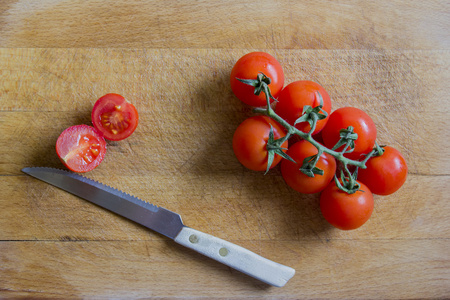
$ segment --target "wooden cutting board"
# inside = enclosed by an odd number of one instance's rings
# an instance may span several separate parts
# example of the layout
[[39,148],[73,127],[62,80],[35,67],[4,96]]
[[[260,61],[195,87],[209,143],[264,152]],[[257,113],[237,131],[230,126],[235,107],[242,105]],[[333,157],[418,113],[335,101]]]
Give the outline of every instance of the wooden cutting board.
[[[315,3],[264,2],[258,7],[238,1],[227,3],[191,2],[168,4],[162,2],[116,1],[109,5],[94,1],[75,1],[70,4],[58,1],[43,1],[40,5],[24,1],[9,1],[1,4],[0,105],[0,297],[50,298],[285,299],[324,298],[446,298],[450,296],[450,201],[448,193],[450,185],[448,86],[450,58],[448,32],[440,27],[448,22],[448,5],[432,2],[428,5],[419,3],[379,2],[380,6],[326,1]],[[373,216],[362,228],[352,231],[342,231],[329,227],[320,214],[317,195],[301,195],[286,186],[277,167],[266,175],[247,170],[235,159],[231,145],[234,130],[246,118],[252,115],[251,109],[235,98],[229,87],[229,73],[237,58],[254,49],[262,49],[274,55],[283,66],[287,83],[305,78],[322,84],[333,99],[333,109],[355,105],[370,114],[378,128],[378,142],[396,147],[403,153],[409,165],[408,179],[402,189],[389,197],[376,196]],[[296,269],[296,274],[284,288],[274,288],[189,250],[158,234],[21,173],[20,169],[29,165],[62,168],[54,149],[57,136],[70,125],[90,123],[90,112],[96,99],[109,92],[120,93],[134,103],[140,113],[140,125],[128,140],[108,143],[108,152],[100,167],[85,175],[148,201],[180,213],[186,225],[243,246],[263,256]],[[243,20],[244,9],[255,9]],[[431,23],[418,24],[425,19]]]

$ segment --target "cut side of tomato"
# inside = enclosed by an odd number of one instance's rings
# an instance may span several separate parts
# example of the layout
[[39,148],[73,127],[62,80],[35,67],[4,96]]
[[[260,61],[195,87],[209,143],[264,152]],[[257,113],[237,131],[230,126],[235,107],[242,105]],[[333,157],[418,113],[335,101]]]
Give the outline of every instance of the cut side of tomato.
[[94,127],[101,132],[106,139],[114,141],[122,140],[130,136],[135,130],[138,124],[139,116],[135,106],[128,101],[121,95],[111,93],[103,96],[97,100],[93,108],[91,117]]
[[100,164],[106,153],[106,143],[100,132],[91,126],[85,125],[77,125],[68,128],[61,133],[56,143],[56,151],[59,157],[66,167],[72,171],[77,172],[87,172],[92,170]]

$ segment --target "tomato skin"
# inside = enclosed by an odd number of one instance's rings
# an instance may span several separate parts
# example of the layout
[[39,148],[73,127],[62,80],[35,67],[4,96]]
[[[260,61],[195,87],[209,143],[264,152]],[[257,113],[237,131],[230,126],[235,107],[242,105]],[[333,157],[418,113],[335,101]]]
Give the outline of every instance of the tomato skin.
[[373,194],[367,186],[360,182],[361,186],[359,190],[353,194],[348,194],[337,187],[333,180],[321,194],[320,199],[320,208],[323,216],[333,226],[342,230],[352,230],[360,227],[369,219],[373,211],[374,205]]
[[317,148],[306,140],[301,140],[288,148],[287,155],[294,159],[297,163],[292,162],[286,159],[282,160],[281,165],[281,173],[286,183],[292,188],[300,193],[309,194],[321,192],[324,188],[325,189],[333,178],[336,171],[336,162],[333,156],[326,153],[322,154],[317,163],[316,166],[324,171],[323,175],[314,174],[316,175],[314,177],[310,177],[303,173],[299,170],[302,165],[304,159],[318,153]]
[[235,78],[244,79],[256,79],[259,73],[261,72],[272,80],[269,86],[272,96],[276,98],[284,85],[284,73],[281,65],[274,57],[267,53],[263,52],[252,52],[243,56],[237,61],[232,69],[230,77],[230,82],[231,88],[236,97],[244,103],[254,107],[261,107],[267,105],[265,94],[263,92],[258,95],[254,95],[254,87],[243,83]]
[[98,166],[102,161],[106,153],[106,143],[100,132],[93,127],[86,125],[75,125],[77,126],[72,126],[63,131],[58,138],[56,144],[56,151],[60,159],[69,170],[76,172],[87,172],[92,170]]
[[118,94],[110,93],[99,98],[94,105],[91,116],[94,127],[102,133],[106,139],[114,141],[122,140],[130,136],[136,128],[139,120],[139,116],[135,106],[128,101],[122,96]]
[[[245,120],[239,125],[234,134],[232,144],[234,153],[239,162],[247,168],[254,171],[265,171],[267,167],[268,152],[266,148],[271,126],[273,127],[274,140],[285,136],[284,128],[274,120],[266,116],[254,116]],[[280,162],[281,156],[276,154],[270,168],[272,168]],[[288,148],[288,141],[286,141],[282,144],[282,148]]]
[[406,180],[408,171],[407,165],[405,159],[399,151],[392,147],[386,145],[383,155],[372,157],[366,162],[366,169],[359,169],[358,174],[358,180],[366,184],[373,193],[379,195],[389,195],[395,192],[403,185]]
[[[335,110],[329,117],[329,119],[322,132],[322,136],[325,146],[332,149],[340,139],[340,135],[339,133],[340,129],[345,129],[350,126],[354,127],[354,132],[358,134],[358,138],[355,142],[355,147],[353,152],[344,154],[345,157],[356,160],[361,158],[361,155],[369,153],[374,147],[377,134],[377,130],[375,124],[368,114],[358,108],[352,107],[345,107]],[[342,146],[337,149],[337,151],[341,151],[344,147]]]
[[[281,117],[286,120],[289,124],[293,126],[296,120],[302,115],[304,106],[308,105],[314,108],[320,105],[320,99],[315,95],[318,91],[323,98],[323,110],[326,111],[329,117],[331,110],[331,101],[329,96],[325,89],[320,85],[312,81],[303,80],[301,81],[296,81],[289,84],[281,91],[278,97],[278,101],[275,108],[275,112]],[[302,122],[295,125],[296,128],[308,134],[311,128],[308,122]],[[316,134],[320,132],[328,121],[328,117],[318,121],[313,134]]]

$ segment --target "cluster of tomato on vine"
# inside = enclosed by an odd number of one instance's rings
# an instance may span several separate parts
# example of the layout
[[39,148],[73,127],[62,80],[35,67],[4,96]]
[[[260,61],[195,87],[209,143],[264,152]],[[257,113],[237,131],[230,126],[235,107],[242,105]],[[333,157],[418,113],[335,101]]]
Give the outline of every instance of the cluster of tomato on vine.
[[373,194],[389,195],[397,191],[406,182],[407,166],[405,159],[399,151],[389,146],[381,146],[376,142],[377,132],[375,123],[367,113],[356,107],[342,107],[333,111],[330,96],[320,84],[307,80],[294,81],[284,87],[284,74],[281,64],[270,54],[263,52],[251,52],[240,58],[232,69],[230,77],[231,88],[236,97],[246,104],[252,106],[257,115],[248,118],[238,126],[233,137],[233,150],[240,163],[248,169],[267,172],[276,165],[281,164],[280,170],[283,178],[290,187],[301,193],[309,194],[320,193],[320,208],[323,216],[331,225],[344,230],[356,229],[364,224],[372,214],[374,206]]

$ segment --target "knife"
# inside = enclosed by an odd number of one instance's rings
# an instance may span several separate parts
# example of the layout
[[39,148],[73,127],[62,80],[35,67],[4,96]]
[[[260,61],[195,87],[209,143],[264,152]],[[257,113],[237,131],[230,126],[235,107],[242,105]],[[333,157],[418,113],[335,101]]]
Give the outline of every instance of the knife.
[[295,270],[287,266],[272,261],[256,254],[242,247],[186,226],[182,222],[180,215],[164,208],[156,206],[116,189],[75,173],[57,169],[41,167],[29,167],[21,170],[27,174],[64,190],[153,230],[167,237],[184,246],[266,283],[278,287],[284,286],[290,278],[294,276]]

